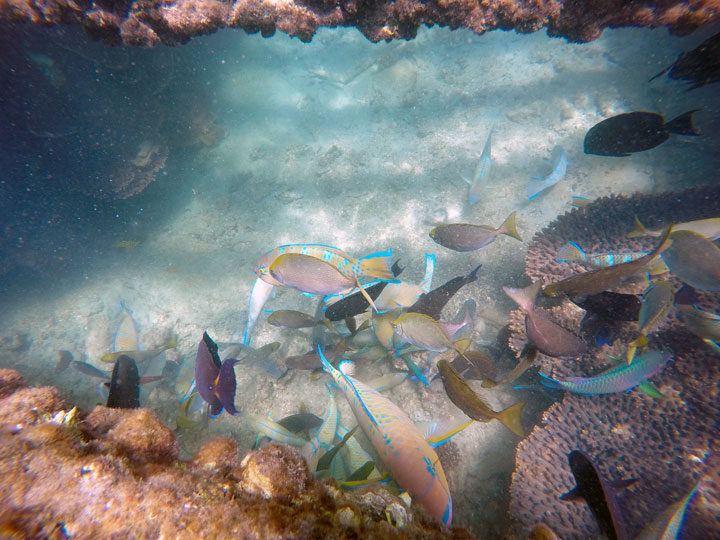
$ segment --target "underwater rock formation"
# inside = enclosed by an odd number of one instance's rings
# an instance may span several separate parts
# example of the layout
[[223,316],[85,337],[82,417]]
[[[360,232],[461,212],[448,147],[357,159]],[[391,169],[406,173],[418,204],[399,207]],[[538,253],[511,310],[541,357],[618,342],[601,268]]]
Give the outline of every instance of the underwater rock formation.
[[190,461],[177,461],[178,445],[174,434],[147,409],[111,409],[99,406],[86,416],[64,403],[58,391],[52,387],[28,388],[15,370],[0,369],[0,536],[14,538],[223,538],[231,535],[241,538],[471,538],[463,529],[443,529],[420,509],[408,509],[402,501],[380,486],[346,493],[331,484],[318,481],[310,472],[303,458],[289,446],[271,445],[240,458],[235,440],[226,437],[207,442]]
[[[717,482],[717,463],[714,457],[720,452],[720,367],[716,352],[690,333],[671,310],[666,320],[648,337],[650,349],[673,351],[673,360],[652,381],[666,397],[656,400],[637,390],[616,394],[583,396],[567,393],[544,414],[543,421],[518,447],[511,491],[511,516],[517,536],[525,535],[536,522],[544,522],[564,539],[596,537],[600,532],[586,504],[562,501],[559,496],[573,487],[574,480],[566,459],[569,452],[578,448],[594,458],[605,477],[615,480],[635,478],[639,481],[618,496],[632,537],[665,508],[683,496],[702,477],[700,492],[704,494],[689,505],[685,538],[707,538],[720,536],[720,522],[716,517],[720,488]],[[557,250],[570,240],[576,242],[589,252],[628,252],[648,249],[657,242],[657,238],[626,238],[633,227],[634,216],[655,226],[720,216],[720,186],[694,188],[678,193],[604,198],[560,217],[532,240],[526,259],[526,271],[530,278],[548,283],[588,269],[576,264],[554,261]],[[593,375],[616,364],[609,356],[622,357],[627,343],[637,337],[637,322],[617,322],[618,338],[611,344],[592,347],[577,359],[559,360],[539,354],[537,362],[542,372],[556,377]],[[545,312],[568,329],[576,330],[586,311],[566,300]],[[512,314],[510,346],[518,352],[524,343],[524,317],[518,310]],[[705,310],[720,312],[720,296],[699,292],[698,305]],[[620,288],[621,292],[642,293],[645,283],[627,283]],[[673,278],[676,290],[680,284]]]
[[602,0],[588,3],[582,0],[543,0],[523,2],[515,0],[459,1],[434,0],[430,1],[412,0],[365,2],[361,0],[320,0],[290,1],[279,4],[262,0],[242,0],[234,2],[199,0],[148,1],[80,3],[51,0],[40,3],[29,0],[3,0],[0,4],[0,20],[23,20],[39,24],[72,22],[84,26],[90,35],[111,43],[151,46],[160,42],[171,45],[186,42],[194,36],[208,34],[224,27],[241,28],[250,33],[261,32],[266,38],[279,30],[304,41],[310,41],[319,27],[355,26],[371,41],[414,38],[420,25],[466,28],[478,34],[497,29],[531,32],[547,27],[549,35],[566,37],[569,41],[582,42],[595,40],[606,27],[638,26],[645,27],[667,26],[675,34],[684,35],[713,20],[718,4],[713,0],[675,0],[628,2],[624,0]]

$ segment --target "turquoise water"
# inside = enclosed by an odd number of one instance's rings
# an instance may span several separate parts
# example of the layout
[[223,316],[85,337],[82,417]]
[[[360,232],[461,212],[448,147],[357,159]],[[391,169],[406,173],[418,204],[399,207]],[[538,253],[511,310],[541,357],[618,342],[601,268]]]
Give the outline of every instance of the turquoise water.
[[[479,305],[471,336],[474,344],[493,348],[513,306],[500,287],[523,285],[525,246],[537,232],[569,208],[573,195],[590,199],[611,194],[658,193],[716,181],[720,157],[720,106],[716,84],[686,93],[680,81],[648,79],[713,33],[709,28],[679,39],[662,30],[628,29],[607,31],[595,42],[574,45],[545,35],[495,32],[483,36],[437,28],[422,30],[414,41],[370,44],[356,30],[321,30],[310,45],[281,35],[268,39],[225,30],[178,47],[147,50],[106,47],[71,29],[34,30],[19,26],[1,56],[4,98],[0,158],[0,287],[2,295],[0,366],[15,366],[32,381],[55,384],[86,409],[104,401],[96,392],[98,381],[70,369],[55,375],[56,350],[70,350],[75,358],[109,369],[99,358],[111,350],[123,303],[132,311],[144,350],[162,346],[174,335],[179,345],[140,368],[147,374],[158,374],[167,360],[181,366],[179,378],[144,388],[140,401],[173,426],[203,330],[219,341],[240,341],[244,333],[254,265],[263,253],[287,243],[319,243],[340,247],[356,257],[390,249],[405,267],[402,279],[417,285],[424,276],[424,253],[436,254],[433,287],[484,264],[478,281],[464,288],[447,307],[442,319],[450,319],[468,297]],[[445,464],[455,502],[455,523],[498,538],[507,530],[506,506],[517,438],[497,422],[473,425],[452,439],[456,456]],[[606,117],[634,110],[657,111],[669,119],[694,108],[701,137],[674,137],[657,148],[622,159],[583,154],[582,143],[586,131]],[[316,380],[308,371],[291,371],[279,381],[247,362],[237,369],[237,409],[280,418],[304,408],[322,417],[327,407],[326,378]],[[523,243],[504,236],[479,252],[459,253],[438,246],[427,235],[435,225],[449,221],[498,226],[515,210]],[[416,421],[456,415],[438,380],[428,388],[409,380],[386,394]],[[208,437],[230,433],[249,449],[257,435],[243,420],[224,414],[204,427],[179,432],[182,447],[189,455]],[[568,153],[568,173],[549,193],[528,202],[524,190],[558,144]],[[263,314],[255,328],[252,345],[281,342],[278,359],[310,349],[310,331],[281,329],[266,324]],[[492,170],[479,202],[470,206],[465,178],[471,178],[492,128]],[[293,309],[314,313],[316,302],[290,289],[278,288],[264,310]],[[360,364],[358,378],[368,379],[405,365],[389,361]],[[508,389],[483,394],[497,411],[520,400],[519,393]],[[523,421],[527,432],[551,398],[539,393]],[[353,414],[338,394],[341,423],[352,426]],[[499,359],[501,372],[514,363]]]

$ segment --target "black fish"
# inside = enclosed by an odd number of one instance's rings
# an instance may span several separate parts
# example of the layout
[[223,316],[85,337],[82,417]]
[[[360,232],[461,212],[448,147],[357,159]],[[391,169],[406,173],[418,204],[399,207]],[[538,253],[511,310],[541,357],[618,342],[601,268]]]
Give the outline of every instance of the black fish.
[[589,312],[591,312],[608,321],[638,321],[640,309],[642,304],[637,295],[619,293],[608,291],[586,296],[582,300],[574,299],[574,303]]
[[693,81],[689,89],[695,89],[704,85],[720,81],[720,31],[706,40],[693,50],[681,54],[673,64],[650,79],[650,81],[669,72],[668,76],[672,79],[677,80]]
[[444,307],[456,292],[461,288],[467,284],[476,281],[478,277],[477,275],[482,265],[478,265],[475,269],[465,276],[459,276],[450,280],[443,285],[427,293],[421,295],[417,301],[408,309],[408,312],[421,313],[429,316],[437,320],[440,319],[441,313]]
[[224,408],[229,414],[234,415],[239,414],[234,405],[234,401],[236,389],[236,381],[234,369],[234,365],[238,360],[227,357],[221,364],[218,352],[218,347],[205,331],[198,347],[195,366],[195,379],[198,392],[204,401],[210,405],[210,414],[214,417],[220,414]]
[[610,540],[627,540],[631,538],[627,530],[623,515],[617,499],[615,490],[621,487],[626,487],[634,483],[636,479],[627,480],[611,484],[602,478],[597,468],[588,455],[579,450],[574,450],[568,454],[568,461],[576,482],[575,488],[569,492],[561,496],[561,500],[576,500],[580,498],[584,499],[594,516],[603,534]]
[[593,126],[586,135],[584,141],[584,153],[606,156],[624,157],[633,153],[651,149],[663,143],[669,138],[671,133],[683,135],[699,135],[693,126],[692,115],[697,109],[685,113],[666,123],[662,115],[650,112],[634,112],[621,114],[607,119]]
[[[325,311],[325,317],[333,322],[342,320],[365,312],[370,306],[363,294],[359,291],[342,299],[328,307]],[[389,283],[384,281],[366,288],[365,291],[374,301]],[[399,262],[395,262],[392,267],[392,272],[395,277],[399,276],[403,270],[399,265]]]
[[106,406],[110,408],[136,408],[140,407],[139,398],[139,383],[140,381],[136,364],[134,360],[126,355],[122,355],[117,358],[114,366],[110,383],[109,393]]
[[73,360],[73,356],[72,353],[66,350],[57,350],[58,359],[55,368],[55,375],[65,370],[70,364]]

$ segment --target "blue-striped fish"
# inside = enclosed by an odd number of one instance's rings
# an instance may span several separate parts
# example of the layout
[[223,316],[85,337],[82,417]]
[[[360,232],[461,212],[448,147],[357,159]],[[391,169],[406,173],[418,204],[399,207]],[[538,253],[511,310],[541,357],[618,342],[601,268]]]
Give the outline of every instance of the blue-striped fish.
[[113,339],[113,352],[126,351],[137,351],[139,347],[138,335],[136,325],[131,313],[125,305],[121,302],[122,317]]
[[553,148],[550,163],[550,171],[543,177],[538,175],[531,177],[527,187],[527,194],[528,200],[532,200],[545,190],[557,184],[564,176],[567,170],[568,163],[566,154],[562,147],[557,146]]
[[627,391],[639,385],[648,378],[659,372],[672,357],[672,353],[668,350],[664,351],[652,350],[635,359],[630,365],[620,365],[609,370],[599,376],[586,378],[578,377],[570,377],[563,380],[555,380],[541,373],[540,375],[542,384],[551,388],[564,390],[581,395],[590,396],[600,394],[607,394]]
[[494,130],[494,126],[490,131],[481,155],[480,160],[474,172],[472,180],[467,182],[470,184],[468,198],[470,204],[475,204],[479,201],[482,188],[486,186],[492,167],[491,156],[491,151],[492,135]]
[[298,436],[271,419],[258,414],[246,412],[239,413],[252,429],[268,437],[274,441],[298,447],[302,447],[309,442]]
[[[244,333],[243,342],[244,345],[249,345],[251,340],[252,332],[259,315],[262,311],[265,304],[271,295],[273,290],[273,284],[269,283],[262,278],[258,277],[252,288],[248,306],[248,312],[246,328]],[[269,277],[269,269],[266,270]]]
[[580,246],[574,242],[569,242],[558,250],[556,258],[557,262],[579,262],[588,264],[597,267],[607,267],[629,262],[640,258],[649,253],[640,251],[636,252],[606,252],[586,253]]
[[[407,490],[415,502],[424,506],[430,514],[447,526],[452,522],[452,501],[444,471],[437,455],[424,439],[421,431],[402,410],[380,393],[333,366],[325,359],[322,350],[318,348],[324,368],[332,375],[337,385],[344,393],[360,425],[371,441],[383,464],[390,474],[403,489]],[[346,372],[351,363],[342,361],[340,365]]]

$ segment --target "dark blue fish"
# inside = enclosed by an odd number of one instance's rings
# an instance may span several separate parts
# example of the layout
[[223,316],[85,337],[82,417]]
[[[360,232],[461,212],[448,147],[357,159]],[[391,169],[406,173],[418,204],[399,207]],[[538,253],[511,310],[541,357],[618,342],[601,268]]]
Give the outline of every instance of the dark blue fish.
[[239,414],[234,405],[236,389],[236,381],[234,369],[234,364],[238,363],[236,359],[228,358],[221,362],[218,353],[218,347],[205,331],[198,347],[195,368],[195,379],[198,392],[204,401],[210,405],[210,415],[214,417],[219,415],[224,408],[229,414],[234,415]]
[[140,407],[139,398],[140,391],[139,386],[140,379],[135,361],[127,355],[120,355],[117,359],[114,366],[106,406],[110,408],[136,408]]
[[464,286],[477,280],[479,271],[482,265],[478,265],[475,269],[465,276],[459,276],[452,279],[441,286],[429,292],[422,295],[407,311],[411,312],[424,314],[436,319],[440,318],[443,308],[458,290]]

